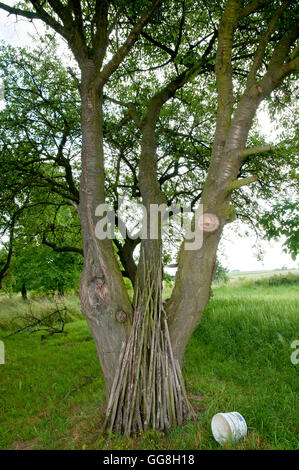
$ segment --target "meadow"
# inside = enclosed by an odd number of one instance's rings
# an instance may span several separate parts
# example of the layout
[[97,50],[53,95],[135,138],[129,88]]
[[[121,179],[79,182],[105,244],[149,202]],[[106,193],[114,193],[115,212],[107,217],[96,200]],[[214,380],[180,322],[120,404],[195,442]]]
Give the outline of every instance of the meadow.
[[[245,439],[224,448],[251,449],[299,449],[298,422],[299,365],[291,363],[291,343],[299,337],[299,273],[283,273],[279,276],[234,276],[230,283],[213,285],[213,295],[200,325],[193,335],[186,351],[184,374],[189,395],[198,417],[193,421],[188,421],[182,427],[170,429],[167,434],[150,431],[128,438],[121,436],[103,434],[101,430],[105,411],[105,401],[104,384],[94,344],[85,320],[81,317],[79,299],[74,295],[65,296],[64,302],[68,312],[65,333],[53,335],[42,341],[40,331],[34,332],[26,331],[10,336],[11,332],[21,327],[29,305],[18,296],[0,297],[0,339],[5,343],[6,363],[0,366],[0,449],[221,449],[211,434],[210,423],[214,414],[221,411],[238,411],[246,418],[249,433]],[[51,308],[53,301],[47,298],[32,297],[30,311],[38,314]]]

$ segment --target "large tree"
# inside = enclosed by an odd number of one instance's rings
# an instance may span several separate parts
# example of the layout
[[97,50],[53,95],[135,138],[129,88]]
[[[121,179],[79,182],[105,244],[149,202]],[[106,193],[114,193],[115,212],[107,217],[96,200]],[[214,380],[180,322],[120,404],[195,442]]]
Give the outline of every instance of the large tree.
[[[0,7],[11,13],[32,19],[41,19],[67,41],[80,69],[81,125],[82,143],[79,205],[73,200],[80,216],[83,242],[84,264],[80,288],[82,309],[94,337],[105,379],[109,400],[107,417],[127,431],[146,425],[163,428],[168,422],[180,421],[188,407],[178,363],[182,364],[186,346],[191,335],[198,324],[209,299],[218,245],[225,225],[235,217],[234,192],[258,179],[256,174],[241,178],[244,164],[251,155],[269,152],[269,146],[246,148],[251,127],[259,105],[298,69],[298,27],[296,22],[297,6],[291,1],[282,2],[265,0],[213,2],[180,2],[180,21],[175,20],[179,3],[170,1],[134,2],[127,4],[121,1],[51,1],[47,2],[33,1],[23,2],[23,7],[13,7],[0,3]],[[184,87],[192,87],[193,101],[201,87],[195,85],[198,77],[213,74],[216,86],[215,130],[199,201],[203,208],[203,243],[197,250],[186,250],[186,239],[181,245],[178,258],[178,270],[172,296],[167,305],[167,322],[158,324],[164,334],[157,332],[155,320],[162,314],[160,265],[162,254],[162,238],[142,240],[139,261],[134,277],[136,304],[132,307],[121,273],[120,266],[111,240],[96,238],[96,208],[107,201],[105,182],[105,167],[111,158],[105,151],[104,140],[105,122],[103,113],[104,89],[111,90],[123,76],[134,81],[130,67],[138,58],[142,67],[148,62],[153,73],[142,105],[133,106],[131,102],[125,103],[138,135],[140,148],[136,166],[130,166],[136,178],[135,195],[141,199],[148,212],[152,204],[167,203],[163,178],[159,173],[159,146],[163,140],[160,125],[165,107]],[[161,392],[161,373],[165,378],[173,377],[173,395]],[[150,307],[153,313],[150,320],[139,313]],[[138,349],[138,345],[147,335],[151,335],[144,349]],[[148,384],[153,384],[155,392],[145,396]],[[124,402],[129,414],[122,421],[122,407]],[[113,95],[110,101],[123,106],[125,100],[119,100]],[[178,165],[174,164],[173,176],[178,176]],[[159,407],[159,402],[165,399],[165,407]],[[167,355],[166,362],[161,359],[162,352]],[[143,356],[145,368],[140,367]],[[147,345],[150,351],[147,363]],[[145,386],[139,384],[143,379]]]

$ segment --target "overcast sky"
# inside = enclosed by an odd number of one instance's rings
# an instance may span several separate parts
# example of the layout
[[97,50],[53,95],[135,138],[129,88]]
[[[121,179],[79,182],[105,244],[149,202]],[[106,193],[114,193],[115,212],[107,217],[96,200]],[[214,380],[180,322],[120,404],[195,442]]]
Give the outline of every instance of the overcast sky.
[[[285,265],[293,268],[297,267],[298,262],[294,262],[288,254],[283,253],[282,246],[283,241],[277,242],[270,242],[260,241],[259,244],[263,251],[264,255],[262,260],[258,260],[257,255],[258,251],[255,237],[240,237],[237,235],[245,230],[246,226],[238,222],[232,224],[225,230],[223,240],[221,244],[222,259],[224,264],[231,270],[237,270],[245,271],[274,269],[279,268]],[[23,45],[29,46],[33,43],[30,34],[43,33],[44,29],[43,24],[39,21],[30,22],[20,19],[16,21],[16,17],[12,15],[8,16],[6,12],[0,10],[0,39],[14,46]],[[270,138],[274,137],[272,127],[266,112],[259,112],[259,118],[260,130],[266,136]],[[7,0],[3,2],[12,5],[16,2],[13,0]]]

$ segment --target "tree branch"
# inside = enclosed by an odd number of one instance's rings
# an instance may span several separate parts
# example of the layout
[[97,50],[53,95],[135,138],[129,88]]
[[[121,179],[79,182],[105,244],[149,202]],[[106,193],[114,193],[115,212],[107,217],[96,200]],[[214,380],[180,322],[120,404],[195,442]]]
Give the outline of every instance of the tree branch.
[[[54,29],[57,33],[61,35],[68,41],[70,37],[69,32],[67,32],[65,28],[49,14],[43,9],[38,0],[30,0],[36,11],[38,15],[38,18],[45,22],[47,25]],[[17,13],[22,16],[27,16],[22,13],[21,12]]]
[[68,159],[64,157],[63,152],[63,150],[67,141],[67,139],[70,133],[70,129],[68,126],[64,129],[62,138],[60,143],[58,147],[58,150],[57,155],[55,159],[56,162],[65,169],[65,178],[69,189],[71,193],[72,194],[73,194],[75,198],[75,202],[79,202],[79,191],[76,186],[73,177],[72,168],[70,163]]
[[249,87],[254,83],[256,79],[256,75],[257,71],[262,63],[263,56],[266,48],[272,35],[275,30],[276,25],[279,19],[289,4],[291,0],[287,0],[278,8],[276,12],[273,16],[270,22],[266,31],[262,34],[260,36],[258,40],[258,46],[254,56],[252,66],[249,73],[248,72],[247,85]]
[[38,0],[30,0],[31,3],[36,11],[29,11],[19,8],[10,6],[0,2],[0,8],[6,11],[10,14],[14,14],[18,16],[22,16],[31,20],[36,19],[42,20],[55,31],[63,37],[65,38],[79,63],[88,56],[88,52],[82,28],[83,27],[82,18],[82,12],[80,17],[80,9],[78,6],[79,2],[75,1],[73,6],[75,17],[75,22],[74,22],[67,6],[65,6],[60,2],[56,0],[49,0],[49,4],[62,22],[62,24],[54,18],[43,8],[42,3]]
[[229,192],[230,191],[241,188],[243,186],[248,185],[254,182],[258,181],[258,177],[254,175],[246,178],[243,178],[235,180],[232,182],[229,188]]
[[141,120],[139,116],[135,105],[131,102],[126,102],[118,100],[114,98],[109,97],[108,95],[104,95],[103,98],[113,103],[127,108],[130,116],[138,128],[141,128]]
[[265,146],[255,147],[245,149],[242,153],[242,155],[244,158],[251,155],[267,152],[273,150],[275,150],[275,147],[270,145]]
[[239,18],[243,18],[248,16],[252,13],[262,8],[268,4],[273,2],[273,0],[254,0],[245,7],[240,11]]
[[269,95],[281,82],[287,75],[296,70],[299,65],[299,57],[292,58],[290,57],[288,61],[287,58],[290,53],[290,49],[299,36],[299,26],[296,24],[286,32],[279,42],[274,51],[266,73],[258,85],[258,90],[262,97],[263,98]]
[[96,34],[93,43],[94,47],[96,64],[100,68],[102,65],[105,55],[108,43],[108,2],[105,0],[96,0],[95,14]]
[[22,16],[31,20],[36,19],[42,19],[42,17],[38,14],[36,12],[23,10],[19,8],[10,6],[0,2],[0,8],[6,11],[10,14],[13,14],[17,16]]
[[76,247],[68,246],[60,247],[54,243],[53,242],[49,242],[46,238],[46,234],[45,233],[43,234],[42,243],[45,245],[50,247],[56,252],[72,252],[80,254],[83,256],[83,249],[81,249]]
[[176,55],[175,51],[155,39],[146,32],[142,30],[141,35],[143,37],[154,45],[162,50],[168,54],[173,59],[174,59]]
[[218,44],[215,69],[218,94],[217,117],[215,138],[214,145],[214,149],[218,148],[218,152],[222,151],[222,149],[228,129],[230,124],[233,105],[232,63],[232,53],[234,33],[238,20],[240,5],[240,1],[236,0],[228,0],[226,4],[222,19],[218,31]]
[[[54,19],[42,8],[40,0],[30,0],[36,10],[40,15],[42,20],[45,22],[66,39],[78,62],[79,63],[88,57],[88,50],[84,35],[82,28],[83,27],[81,7],[79,6],[80,2],[75,1],[75,10],[74,8],[75,21],[73,21],[69,6],[65,6],[59,0],[49,0],[50,5],[62,22],[63,26],[56,22],[59,26],[59,28],[55,29]],[[81,18],[79,18],[80,12],[81,14]]]
[[132,48],[136,42],[143,28],[148,22],[151,17],[155,11],[161,4],[164,0],[153,0],[151,7],[144,14],[135,25],[124,43],[116,52],[110,61],[106,64],[101,72],[97,77],[95,81],[95,85],[99,87],[104,85],[110,77],[127,55]]

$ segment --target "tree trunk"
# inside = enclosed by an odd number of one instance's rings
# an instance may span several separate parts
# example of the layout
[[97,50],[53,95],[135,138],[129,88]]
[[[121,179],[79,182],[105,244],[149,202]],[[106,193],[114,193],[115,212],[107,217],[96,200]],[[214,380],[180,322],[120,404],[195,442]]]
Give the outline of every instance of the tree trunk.
[[23,282],[22,284],[21,293],[23,300],[25,300],[26,302],[27,298],[27,291],[25,283]]
[[246,95],[241,99],[234,116],[228,127],[227,120],[218,119],[216,129],[209,171],[204,186],[200,202],[203,206],[203,212],[215,215],[219,222],[218,226],[212,231],[203,229],[203,241],[202,246],[199,250],[191,251],[186,251],[183,244],[180,251],[177,276],[174,289],[170,300],[167,305],[170,333],[175,355],[182,365],[187,344],[193,332],[200,322],[202,315],[211,295],[211,287],[216,259],[216,255],[224,226],[235,219],[235,212],[233,207],[230,203],[231,197],[231,185],[236,180],[242,161],[242,154],[253,119],[261,99],[254,89],[252,95]]
[[109,395],[118,361],[122,343],[126,340],[130,329],[132,308],[129,299],[113,249],[112,243],[110,239],[98,240],[95,233],[96,221],[95,212],[97,205],[105,203],[104,186],[104,173],[102,115],[102,90],[93,86],[92,82],[95,72],[93,64],[88,63],[83,67],[82,74],[81,96],[82,102],[82,171],[80,187],[80,205],[79,210],[82,230],[84,257],[84,267],[80,284],[80,297],[83,313],[86,318],[95,341],[105,380],[107,394]]

